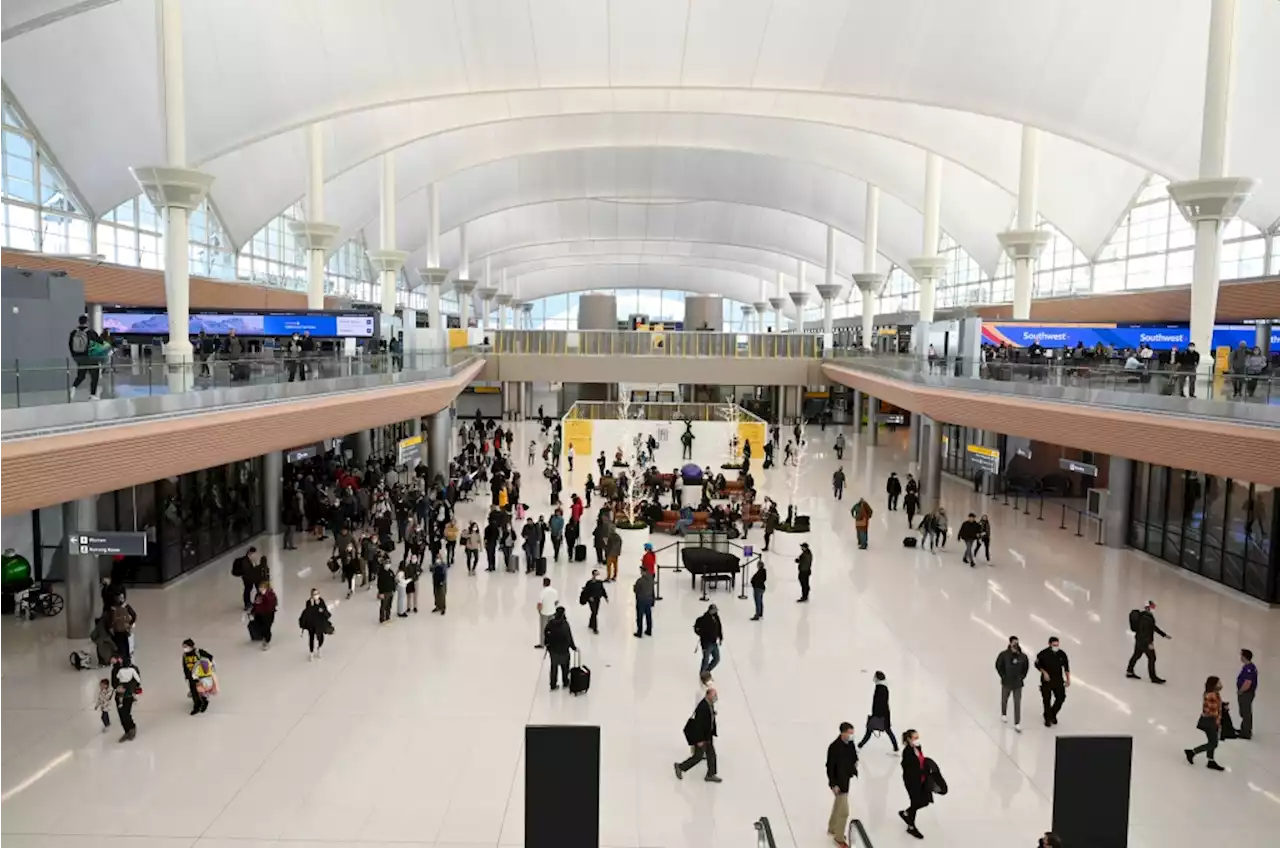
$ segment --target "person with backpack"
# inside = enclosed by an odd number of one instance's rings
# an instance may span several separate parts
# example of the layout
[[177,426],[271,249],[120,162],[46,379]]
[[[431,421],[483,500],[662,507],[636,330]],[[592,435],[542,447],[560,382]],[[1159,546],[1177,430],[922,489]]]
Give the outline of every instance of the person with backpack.
[[257,552],[256,547],[250,546],[245,554],[233,560],[231,571],[232,576],[239,577],[242,581],[242,603],[244,611],[248,612],[251,607],[253,590],[260,581],[257,578],[257,568],[252,556]]
[[590,579],[584,585],[580,593],[580,604],[589,606],[591,612],[588,626],[592,632],[598,634],[598,613],[601,601],[608,601],[607,589],[604,582],[600,578],[599,569],[593,569]]
[[838,460],[842,461],[846,443],[843,433],[838,433],[835,440],[834,449]]
[[570,654],[576,647],[564,607],[557,604],[555,611],[545,628],[542,640],[548,654],[550,667],[550,687],[552,691],[559,689],[558,675],[562,681],[565,688],[569,688]]
[[213,656],[209,652],[198,648],[192,639],[188,638],[182,642],[183,650],[182,660],[184,677],[188,684],[190,697],[192,701],[192,709],[190,715],[195,715],[206,711],[209,705],[209,697],[197,680],[197,665],[202,661],[212,662]]
[[833,493],[836,500],[842,500],[843,492],[846,481],[846,476],[842,467],[838,467],[834,473],[832,479]]
[[1156,671],[1156,653],[1153,646],[1156,634],[1166,639],[1172,638],[1157,626],[1154,614],[1155,602],[1151,600],[1140,610],[1131,610],[1129,616],[1130,629],[1135,633],[1134,648],[1127,667],[1126,677],[1132,679],[1141,679],[1135,671],[1135,665],[1140,657],[1146,655],[1148,675],[1151,683],[1162,684],[1166,681],[1159,677]]
[[704,613],[695,622],[693,628],[699,639],[702,655],[700,674],[712,672],[720,661],[720,647],[723,641],[723,629],[716,604],[711,604]]
[[88,376],[90,383],[90,400],[99,400],[100,363],[92,356],[92,347],[96,344],[101,344],[101,338],[97,332],[90,327],[90,320],[86,313],[79,317],[77,325],[69,334],[68,343],[68,350],[77,367],[76,377],[69,390],[69,399],[73,400],[77,390]]
[[873,511],[869,504],[861,497],[851,510],[851,515],[854,519],[858,544],[859,549],[865,550],[868,546],[868,538],[869,524]]
[[131,606],[127,604],[122,597],[116,596],[109,614],[110,631],[116,647],[116,652],[125,664],[128,665],[132,652],[132,631],[137,619],[136,613]]
[[891,472],[887,481],[886,487],[888,507],[889,511],[896,511],[902,491],[902,486],[900,481],[895,472]]
[[753,595],[755,614],[750,620],[755,621],[761,620],[763,616],[763,600],[766,589],[767,572],[763,558],[758,558],[755,572],[750,579]]
[[325,637],[332,631],[331,614],[318,589],[312,588],[298,622],[300,631],[308,634],[309,653],[308,660],[312,661],[321,658]]
[[270,647],[274,619],[278,606],[278,600],[269,580],[263,580],[259,586],[257,594],[254,598],[251,611],[252,621],[263,642],[262,650],[267,651]]
[[[553,557],[558,563],[560,556],[561,548],[563,544],[564,538],[565,521],[562,508],[557,507],[547,524],[548,527],[547,534],[550,538],[553,551]],[[570,550],[570,558],[572,558],[572,553]]]
[[846,829],[849,817],[849,807],[848,796],[851,779],[858,777],[858,747],[853,744],[854,726],[848,722],[842,722],[839,726],[839,736],[828,747],[826,762],[826,773],[829,787],[834,797],[828,824],[828,833],[840,848],[848,848]]

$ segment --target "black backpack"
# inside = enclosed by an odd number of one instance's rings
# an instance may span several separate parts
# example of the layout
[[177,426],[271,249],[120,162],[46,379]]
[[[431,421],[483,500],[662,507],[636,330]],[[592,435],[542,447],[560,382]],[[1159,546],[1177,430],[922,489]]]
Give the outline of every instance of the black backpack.
[[1141,616],[1141,611],[1137,609],[1132,609],[1129,614],[1129,628],[1132,632],[1137,633],[1140,624]]

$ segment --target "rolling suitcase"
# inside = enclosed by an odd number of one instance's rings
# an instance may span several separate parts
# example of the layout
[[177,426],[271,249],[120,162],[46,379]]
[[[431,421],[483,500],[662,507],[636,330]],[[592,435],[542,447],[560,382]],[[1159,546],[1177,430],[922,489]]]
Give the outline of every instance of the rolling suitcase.
[[916,548],[918,541],[917,537],[913,536],[908,536],[903,539],[903,546],[906,548]]
[[545,557],[538,557],[535,561],[535,572],[537,577],[545,576],[547,569],[547,561]]
[[570,669],[569,676],[569,689],[571,694],[576,695],[583,694],[589,690],[591,681],[591,672],[589,668],[581,664],[579,653],[575,652],[574,660],[576,664]]
[[509,573],[515,573],[519,571],[519,563],[518,554],[513,550],[511,554],[507,557],[506,566],[506,571]]
[[584,562],[587,557],[587,547],[583,544],[579,544],[575,546],[574,553],[574,561],[579,562]]
[[258,620],[255,618],[250,618],[247,625],[247,628],[250,640],[255,642],[263,640],[263,634],[260,629]]

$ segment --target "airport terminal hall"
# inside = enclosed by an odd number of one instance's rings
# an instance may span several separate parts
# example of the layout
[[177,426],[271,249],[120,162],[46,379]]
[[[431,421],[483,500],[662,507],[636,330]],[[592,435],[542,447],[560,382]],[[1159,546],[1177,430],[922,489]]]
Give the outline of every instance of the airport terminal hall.
[[1237,0],[5,0],[0,32],[0,833],[4,848],[905,848],[1190,848],[1275,845],[1280,837],[1280,205],[1280,1]]

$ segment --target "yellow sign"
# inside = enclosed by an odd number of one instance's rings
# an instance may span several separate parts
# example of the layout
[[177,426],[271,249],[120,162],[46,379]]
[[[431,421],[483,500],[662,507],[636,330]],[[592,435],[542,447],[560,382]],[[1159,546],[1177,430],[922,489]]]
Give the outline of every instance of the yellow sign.
[[739,421],[737,433],[739,442],[736,458],[741,457],[743,446],[748,440],[751,444],[753,460],[759,461],[763,455],[763,451],[766,439],[766,427],[763,422],[753,421]]
[[563,424],[563,433],[566,453],[571,446],[576,458],[590,463],[593,454],[592,443],[593,422],[588,419],[566,419]]
[[982,446],[970,444],[967,447],[968,452],[979,455],[997,459],[999,458],[1000,454],[998,450],[993,449]]
[[452,349],[467,347],[469,343],[467,329],[462,329],[453,328],[448,330],[449,338],[449,347]]
[[665,346],[665,334],[659,330],[651,331],[651,350],[662,350]]
[[1223,386],[1224,375],[1228,373],[1230,369],[1230,357],[1231,349],[1227,346],[1219,346],[1215,351],[1215,355],[1214,378],[1215,388],[1219,389]]

